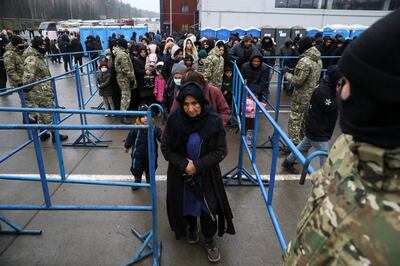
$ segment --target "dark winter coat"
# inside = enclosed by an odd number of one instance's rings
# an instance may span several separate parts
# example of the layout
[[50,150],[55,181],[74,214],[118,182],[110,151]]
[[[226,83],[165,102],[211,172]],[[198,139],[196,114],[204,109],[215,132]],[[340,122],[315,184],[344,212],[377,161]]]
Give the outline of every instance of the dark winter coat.
[[325,141],[329,141],[333,133],[338,115],[338,111],[336,99],[336,85],[329,81],[329,77],[327,77],[321,81],[318,86],[314,91],[311,98],[308,111],[306,118],[305,135],[311,140],[320,142]]
[[61,53],[68,53],[72,52],[71,47],[70,40],[69,42],[69,37],[67,35],[63,35],[60,40],[59,45],[59,46]]
[[108,71],[104,73],[102,72],[100,72],[98,80],[99,84],[99,95],[103,97],[112,97],[113,93],[113,88],[112,75],[110,71]]
[[179,91],[180,87],[175,84],[173,79],[172,77],[167,80],[167,84],[163,94],[163,99],[162,103],[165,110],[167,114],[171,113],[171,109],[174,103],[175,98]]
[[144,89],[144,82],[145,70],[146,58],[141,58],[143,57],[139,56],[135,58],[133,65],[137,83],[137,89],[139,92],[140,94]]
[[[321,57],[331,56],[333,51],[333,44],[326,46],[326,43],[327,39],[324,39],[323,43],[321,45],[317,46],[317,48],[320,52],[321,53]],[[331,59],[329,58],[321,58],[322,63],[323,65],[323,69],[325,69],[330,65]]]
[[261,54],[258,48],[253,44],[248,48],[245,48],[242,40],[241,42],[234,45],[232,49],[229,51],[229,55],[232,60],[236,60],[236,62],[239,68],[240,69],[242,65],[250,60],[253,53],[255,52]]
[[[234,227],[232,221],[233,215],[226,194],[222,180],[219,163],[224,159],[227,153],[227,146],[225,132],[221,120],[217,114],[210,109],[207,113],[206,119],[202,121],[202,127],[196,131],[202,138],[199,160],[194,161],[195,168],[202,181],[202,186],[201,190],[205,197],[212,215],[218,215],[218,235],[221,236],[225,233],[235,234]],[[169,116],[162,139],[161,150],[166,160],[169,161],[167,175],[167,212],[170,225],[177,239],[186,236],[186,222],[183,216],[183,198],[184,176],[187,163],[186,144],[191,133],[187,128],[187,123],[184,122],[186,118],[183,111],[180,107]]]
[[[148,130],[141,130],[135,129],[130,131],[125,141],[124,145],[126,149],[128,149],[132,148],[131,156],[133,160],[134,158],[139,159],[146,161],[148,161]],[[158,152],[158,145],[157,140],[160,141],[161,139],[161,129],[155,125],[154,132],[155,154],[155,158],[157,162]]]
[[[269,69],[264,62],[260,64],[258,68],[254,68],[251,62],[256,57],[260,58],[261,62],[262,62],[262,57],[257,53],[255,53],[251,58],[251,60],[243,65],[241,69],[241,71],[243,78],[247,80],[247,85],[251,88],[253,92],[257,93],[257,95],[260,95],[267,88],[267,84],[266,83],[268,79],[269,75]],[[258,89],[259,93],[256,92]]]
[[79,41],[78,39],[73,39],[71,42],[71,52],[82,52],[82,53],[74,54],[73,56],[76,58],[81,58],[83,57],[83,50],[84,52],[82,45]]

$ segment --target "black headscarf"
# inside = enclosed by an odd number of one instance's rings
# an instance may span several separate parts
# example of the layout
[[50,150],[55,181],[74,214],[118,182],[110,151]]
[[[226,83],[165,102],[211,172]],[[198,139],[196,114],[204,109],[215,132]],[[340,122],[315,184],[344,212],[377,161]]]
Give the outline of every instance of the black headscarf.
[[[180,108],[177,108],[170,116],[167,124],[168,130],[174,137],[173,147],[176,147],[187,142],[189,135],[195,132],[197,133],[204,139],[213,134],[219,131],[224,130],[222,121],[217,113],[210,108],[208,102],[204,96],[201,86],[195,82],[187,82],[182,87],[177,99],[180,104]],[[184,103],[186,96],[191,96],[201,105],[201,113],[195,117],[191,117],[187,115],[183,108]]]

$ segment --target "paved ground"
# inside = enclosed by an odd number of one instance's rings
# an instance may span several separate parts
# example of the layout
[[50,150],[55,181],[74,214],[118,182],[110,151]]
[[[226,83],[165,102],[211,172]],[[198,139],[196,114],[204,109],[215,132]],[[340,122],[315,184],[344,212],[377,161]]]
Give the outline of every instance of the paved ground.
[[[140,242],[129,232],[132,226],[143,231],[150,229],[150,214],[141,212],[96,212],[48,211],[0,211],[0,214],[26,228],[41,228],[44,232],[39,236],[0,236],[0,265],[119,265],[129,260],[134,254]],[[237,235],[227,235],[217,240],[221,249],[222,259],[219,265],[279,265],[281,261],[281,251],[258,187],[227,187],[227,192],[233,211]],[[123,131],[96,131],[95,134],[103,139],[112,141],[108,148],[63,148],[64,161],[67,174],[76,177],[87,177],[105,180],[116,178],[125,179],[130,176],[130,156],[122,152],[123,141],[127,133]],[[122,205],[149,204],[148,191],[144,190],[133,192],[128,188],[63,184],[49,184],[53,204]],[[162,180],[166,173],[167,165],[160,152],[157,173],[159,180],[157,186],[159,229],[160,239],[163,243],[162,264],[167,265],[207,265],[203,244],[188,246],[184,240],[176,241],[168,225],[165,207],[166,182]],[[303,187],[296,181],[281,180],[276,183],[274,195],[274,207],[287,242],[293,236],[299,214],[304,204],[309,188],[309,181]],[[0,180],[0,204],[41,204],[43,200],[40,183]],[[0,165],[0,174],[38,174],[33,146],[30,145]],[[60,104],[68,108],[77,108],[74,77],[58,81]],[[0,156],[4,155],[26,139],[25,131],[0,131]],[[221,164],[222,171],[226,172],[236,166],[238,158],[239,138],[235,131],[228,130],[229,155]],[[50,140],[42,144],[47,174],[58,174],[57,154]],[[257,162],[263,175],[268,175],[270,169],[271,149],[257,149]],[[22,120],[19,114],[1,113],[0,123],[18,123]],[[260,127],[260,143],[264,142],[272,132],[264,118]],[[18,96],[14,95],[0,98],[0,106],[18,106]],[[89,123],[118,123],[118,119],[110,117],[90,116]],[[286,129],[288,113],[284,111],[280,114],[280,124]],[[63,65],[51,65],[52,74],[63,73]],[[76,139],[80,132],[68,132],[71,141]],[[95,107],[100,103],[100,97],[96,97],[89,105]],[[86,97],[88,96],[86,77],[82,79]],[[277,166],[280,178],[289,177]],[[72,117],[67,123],[79,123],[78,117]],[[149,265],[151,260],[145,260],[139,265]],[[289,103],[289,99],[283,97],[282,103]],[[335,132],[334,140],[339,132]],[[279,162],[284,159],[281,155]]]

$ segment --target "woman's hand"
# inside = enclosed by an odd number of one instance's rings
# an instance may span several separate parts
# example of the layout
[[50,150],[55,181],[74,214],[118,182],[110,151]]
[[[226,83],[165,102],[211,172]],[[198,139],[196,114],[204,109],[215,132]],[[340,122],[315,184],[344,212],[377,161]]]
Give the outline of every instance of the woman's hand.
[[188,163],[186,167],[185,171],[188,175],[192,175],[196,173],[196,169],[194,165],[192,160],[188,159]]

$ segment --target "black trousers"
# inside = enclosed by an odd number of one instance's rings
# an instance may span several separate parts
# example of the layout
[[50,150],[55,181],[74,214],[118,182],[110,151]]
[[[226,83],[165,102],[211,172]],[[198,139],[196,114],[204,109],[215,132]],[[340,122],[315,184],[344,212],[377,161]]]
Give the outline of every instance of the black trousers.
[[68,72],[68,67],[69,65],[69,69],[72,70],[72,63],[70,59],[72,58],[68,55],[64,55],[62,56],[63,58],[64,68],[65,72]]
[[[214,239],[213,238],[217,231],[217,222],[212,220],[210,214],[202,211],[201,213],[200,220],[201,230],[206,242],[210,242]],[[197,230],[197,217],[193,216],[186,216],[184,217],[188,223],[189,229],[192,232],[196,230]]]

